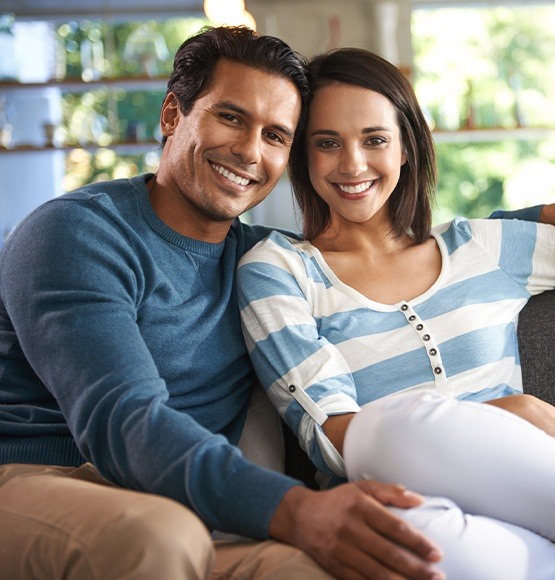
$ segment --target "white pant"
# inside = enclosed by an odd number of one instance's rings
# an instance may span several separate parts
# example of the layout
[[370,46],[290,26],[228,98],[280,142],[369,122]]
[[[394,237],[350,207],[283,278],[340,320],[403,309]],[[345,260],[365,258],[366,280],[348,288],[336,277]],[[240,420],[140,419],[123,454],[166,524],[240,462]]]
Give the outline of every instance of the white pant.
[[385,398],[368,404],[354,417],[347,431],[344,446],[344,457],[349,480],[369,479],[398,482],[426,496],[423,506],[409,510],[391,509],[436,541],[445,552],[441,567],[450,579],[507,580],[540,580],[555,579],[555,440],[526,421],[504,410],[485,404],[446,399],[434,392],[404,394]]

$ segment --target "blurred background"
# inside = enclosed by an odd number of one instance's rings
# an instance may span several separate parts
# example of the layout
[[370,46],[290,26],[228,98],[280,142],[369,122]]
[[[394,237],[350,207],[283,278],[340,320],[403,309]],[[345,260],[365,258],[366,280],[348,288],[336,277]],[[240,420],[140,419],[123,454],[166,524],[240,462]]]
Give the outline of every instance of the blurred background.
[[[248,24],[259,32],[279,36],[307,57],[336,46],[356,46],[373,50],[400,67],[413,84],[434,135],[438,154],[439,180],[434,220],[437,224],[456,215],[485,216],[494,209],[521,207],[555,200],[555,0],[341,0],[99,0],[85,3],[80,0],[0,0],[0,244],[23,217],[39,204],[88,182],[129,176],[156,169],[159,159],[159,113],[174,53],[183,40],[207,24]],[[274,193],[242,219],[298,230],[288,179],[285,175]]]

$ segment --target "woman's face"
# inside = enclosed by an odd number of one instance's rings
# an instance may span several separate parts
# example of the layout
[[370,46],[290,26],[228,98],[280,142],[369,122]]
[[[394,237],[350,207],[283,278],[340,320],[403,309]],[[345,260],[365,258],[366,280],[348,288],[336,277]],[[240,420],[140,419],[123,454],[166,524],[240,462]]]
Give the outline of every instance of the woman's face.
[[310,179],[317,193],[330,207],[332,223],[345,222],[363,223],[378,215],[388,220],[386,203],[399,179],[401,166],[406,162],[394,106],[386,97],[373,91],[354,85],[336,83],[316,90],[310,107],[307,134],[308,167]]

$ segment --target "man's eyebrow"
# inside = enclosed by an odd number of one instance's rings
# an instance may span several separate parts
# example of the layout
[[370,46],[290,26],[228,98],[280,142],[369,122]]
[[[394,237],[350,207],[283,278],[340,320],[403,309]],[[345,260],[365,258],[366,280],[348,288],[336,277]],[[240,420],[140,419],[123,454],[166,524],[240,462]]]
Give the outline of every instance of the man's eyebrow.
[[225,101],[220,101],[216,103],[215,102],[215,107],[224,109],[228,109],[244,115],[248,115],[248,112],[246,110],[232,102],[224,100]]
[[[310,133],[310,136],[324,135],[327,136],[336,136],[336,137],[340,135],[340,133],[336,131],[328,129],[318,129]],[[384,126],[375,126],[371,127],[363,128],[361,131],[362,134],[367,134],[375,132],[380,131],[392,132],[392,129]]]
[[[249,116],[249,112],[236,104],[230,101],[224,101],[217,102],[215,105],[216,108],[231,110],[248,117]],[[274,124],[269,127],[284,134],[287,138],[293,139],[295,132],[291,129],[283,125],[278,124]]]

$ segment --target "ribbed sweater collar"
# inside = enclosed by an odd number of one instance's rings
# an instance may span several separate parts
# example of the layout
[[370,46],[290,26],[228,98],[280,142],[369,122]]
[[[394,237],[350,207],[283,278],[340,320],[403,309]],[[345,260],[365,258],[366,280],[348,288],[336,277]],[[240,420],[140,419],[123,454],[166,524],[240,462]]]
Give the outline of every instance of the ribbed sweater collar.
[[219,258],[222,254],[225,246],[225,242],[215,243],[211,243],[198,240],[182,235],[171,228],[161,220],[155,212],[150,202],[149,193],[145,182],[154,174],[143,174],[130,179],[131,184],[137,194],[139,204],[143,217],[150,228],[169,243],[183,249],[203,256]]

